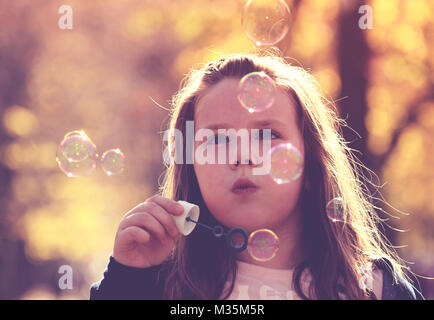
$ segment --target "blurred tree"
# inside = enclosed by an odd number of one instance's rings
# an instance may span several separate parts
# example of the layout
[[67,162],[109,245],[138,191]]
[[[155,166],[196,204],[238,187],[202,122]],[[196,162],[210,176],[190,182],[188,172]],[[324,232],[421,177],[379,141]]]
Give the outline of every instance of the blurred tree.
[[[369,84],[369,62],[372,54],[366,40],[365,33],[374,31],[367,29],[361,29],[359,25],[359,21],[362,15],[359,12],[359,8],[365,4],[365,0],[356,0],[352,1],[340,1],[341,8],[338,21],[338,29],[337,53],[339,64],[339,74],[342,82],[341,91],[339,95],[342,99],[338,104],[341,118],[344,118],[348,126],[343,128],[344,139],[349,142],[348,146],[354,150],[354,156],[356,156],[364,167],[362,170],[363,174],[375,184],[380,185],[379,175],[381,171],[383,164],[377,161],[374,161],[373,156],[368,146],[368,132],[365,121],[368,112],[367,91]],[[381,228],[386,237],[391,243],[395,243],[396,239],[396,232],[389,228]],[[366,186],[372,195],[378,197],[377,188],[372,183]],[[381,201],[374,201],[374,204],[383,210],[388,210]],[[387,218],[380,209],[377,214],[383,219]]]
[[339,23],[337,28],[338,38],[337,54],[339,63],[339,73],[341,80],[341,91],[338,97],[345,97],[339,103],[339,107],[342,118],[346,119],[348,125],[360,135],[360,137],[355,137],[355,133],[349,130],[344,130],[344,136],[345,140],[351,142],[350,147],[360,152],[358,156],[362,163],[369,167],[371,166],[370,159],[370,155],[367,146],[367,131],[364,120],[367,112],[366,92],[368,84],[367,74],[369,57],[370,53],[364,37],[363,33],[368,31],[360,29],[358,23],[360,16],[357,9],[366,2],[362,0],[355,1],[341,1],[341,10],[338,19]]
[[[0,119],[3,119],[7,108],[14,105],[26,105],[28,101],[26,88],[28,79],[28,71],[31,64],[32,56],[37,43],[30,31],[28,23],[31,10],[21,11],[16,20],[8,18],[5,13],[5,4],[2,4],[2,23],[9,26],[7,30],[3,29],[0,39]],[[29,284],[20,285],[20,279],[32,268],[25,258],[24,249],[24,241],[15,237],[10,224],[21,211],[19,206],[14,206],[10,200],[13,196],[11,189],[11,182],[14,174],[12,170],[0,162],[0,209],[0,254],[0,299],[10,299],[16,297]],[[1,126],[0,131],[0,139],[1,153],[5,153],[4,146],[13,141],[14,137]]]

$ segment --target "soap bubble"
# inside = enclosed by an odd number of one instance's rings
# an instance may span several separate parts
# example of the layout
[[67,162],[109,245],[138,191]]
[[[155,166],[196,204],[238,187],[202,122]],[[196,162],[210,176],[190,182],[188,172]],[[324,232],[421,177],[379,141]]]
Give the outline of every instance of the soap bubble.
[[250,255],[255,260],[263,262],[271,260],[276,254],[279,248],[279,239],[277,235],[272,231],[268,229],[260,229],[251,233],[249,237],[247,248]]
[[59,150],[67,160],[75,162],[79,162],[84,160],[88,158],[94,158],[96,154],[96,147],[93,143],[85,133],[84,131],[73,131],[66,134],[61,142],[59,146]]
[[65,138],[75,135],[81,135],[86,136],[88,135],[84,132],[86,131],[80,130],[73,130],[75,131],[71,131],[66,134],[65,134],[64,138]]
[[77,177],[86,176],[90,174],[94,170],[96,166],[96,157],[94,158],[89,157],[83,160],[79,161],[72,161],[66,158],[61,151],[58,151],[56,158],[56,161],[61,171],[69,177]]
[[327,203],[326,207],[326,211],[327,215],[333,222],[340,221],[344,221],[344,203],[342,198],[340,197],[335,197]]
[[280,184],[292,182],[293,181],[300,177],[303,169],[303,163],[302,156],[299,150],[292,145],[289,141],[288,143],[279,144],[270,149],[269,153],[270,165],[270,175],[276,183]]
[[116,149],[112,149],[105,151],[101,157],[101,161],[102,167],[105,173],[110,176],[119,174],[123,172],[125,167],[125,157],[123,153],[118,148]]
[[258,46],[271,46],[277,43],[283,39],[289,31],[291,20],[290,10],[284,0],[250,0],[245,4],[242,19],[243,28],[248,38],[254,42]]
[[239,84],[238,89],[238,93],[237,97],[241,105],[251,113],[263,111],[271,107],[275,99],[275,94],[276,90],[272,79],[267,75],[263,72],[254,72],[246,75],[242,78]]
[[79,131],[72,131],[67,133],[59,145],[56,156],[56,161],[61,171],[69,177],[76,177],[87,176],[95,169],[97,158],[96,147],[83,130]]

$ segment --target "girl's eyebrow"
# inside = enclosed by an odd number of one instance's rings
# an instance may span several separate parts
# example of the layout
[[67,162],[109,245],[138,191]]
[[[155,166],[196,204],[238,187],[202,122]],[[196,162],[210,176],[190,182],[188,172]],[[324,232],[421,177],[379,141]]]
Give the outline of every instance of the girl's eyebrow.
[[255,127],[276,126],[281,127],[286,127],[287,125],[283,122],[280,121],[276,119],[266,119],[268,120],[263,120],[257,121],[250,123]]
[[[255,121],[250,123],[254,128],[259,127],[273,126],[282,127],[286,127],[287,125],[283,122],[280,121],[276,119],[266,119],[268,120],[263,120]],[[224,123],[220,123],[222,124],[211,124],[204,127],[205,128],[213,130],[215,129],[224,128],[231,128],[230,124]]]
[[228,128],[232,127],[228,124],[224,123],[220,124],[213,124],[205,126],[204,128],[211,129],[211,130],[223,128]]

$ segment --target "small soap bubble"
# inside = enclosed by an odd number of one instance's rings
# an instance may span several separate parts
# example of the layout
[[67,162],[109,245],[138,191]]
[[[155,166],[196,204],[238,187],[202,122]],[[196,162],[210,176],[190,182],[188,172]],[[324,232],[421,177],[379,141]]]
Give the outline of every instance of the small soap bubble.
[[244,76],[241,80],[238,87],[238,93],[237,97],[241,105],[251,113],[263,111],[271,107],[275,99],[276,89],[273,80],[267,75],[263,72],[254,72]]
[[84,160],[88,158],[94,158],[96,154],[96,147],[93,143],[85,133],[84,131],[73,131],[66,134],[64,138],[61,142],[59,146],[59,150],[67,160],[75,162],[79,162]]
[[326,207],[326,211],[327,215],[333,222],[340,221],[344,221],[344,203],[342,198],[340,197],[335,197],[327,203]]
[[271,46],[277,43],[283,39],[289,31],[291,22],[291,14],[288,5],[282,0],[250,0],[245,3],[242,18],[242,23],[244,31],[249,39],[253,41],[258,46]]
[[272,231],[268,229],[260,229],[251,233],[249,237],[248,242],[247,248],[250,255],[255,260],[263,262],[268,261],[274,258],[279,248],[279,239],[277,235]]
[[117,148],[118,149],[112,149],[105,151],[101,157],[101,161],[102,167],[105,173],[110,176],[119,174],[123,172],[125,167],[125,157],[121,150]]
[[270,175],[274,181],[278,184],[288,183],[293,181],[299,178],[302,172],[303,168],[303,163],[302,156],[299,150],[290,143],[284,143],[275,146],[269,150],[270,166]]

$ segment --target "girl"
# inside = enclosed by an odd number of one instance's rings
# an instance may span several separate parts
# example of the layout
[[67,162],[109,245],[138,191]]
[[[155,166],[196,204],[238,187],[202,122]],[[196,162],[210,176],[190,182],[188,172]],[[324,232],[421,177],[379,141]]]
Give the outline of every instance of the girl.
[[[341,121],[322,94],[316,80],[302,68],[290,65],[281,57],[269,53],[265,55],[246,54],[230,56],[190,72],[181,90],[174,96],[169,129],[178,129],[183,133],[184,147],[182,154],[186,156],[186,120],[194,121],[195,130],[210,128],[216,135],[212,140],[217,148],[227,140],[217,136],[217,128],[246,128],[271,129],[271,146],[289,142],[299,150],[304,164],[301,176],[291,183],[277,184],[267,175],[253,175],[254,162],[250,153],[246,162],[239,151],[236,161],[228,164],[181,164],[173,162],[168,165],[160,192],[126,213],[119,226],[112,255],[103,279],[91,286],[91,299],[373,299],[414,299],[423,297],[407,281],[399,258],[377,229],[378,218],[364,186],[358,164],[340,134]],[[273,230],[279,238],[280,246],[277,255],[271,261],[259,262],[249,256],[246,251],[239,253],[230,250],[224,241],[213,236],[211,232],[198,226],[188,237],[180,235],[171,216],[180,215],[183,211],[176,200],[184,200],[200,206],[200,221],[210,226],[222,225],[226,228],[241,227],[249,233],[261,228]],[[237,87],[241,78],[253,72],[263,72],[273,80],[277,89],[273,106],[261,112],[250,113],[240,106],[237,96]],[[343,221],[334,222],[326,215],[326,203],[337,196],[345,200]],[[235,193],[233,187],[236,181],[248,181],[254,188],[250,193]]]

